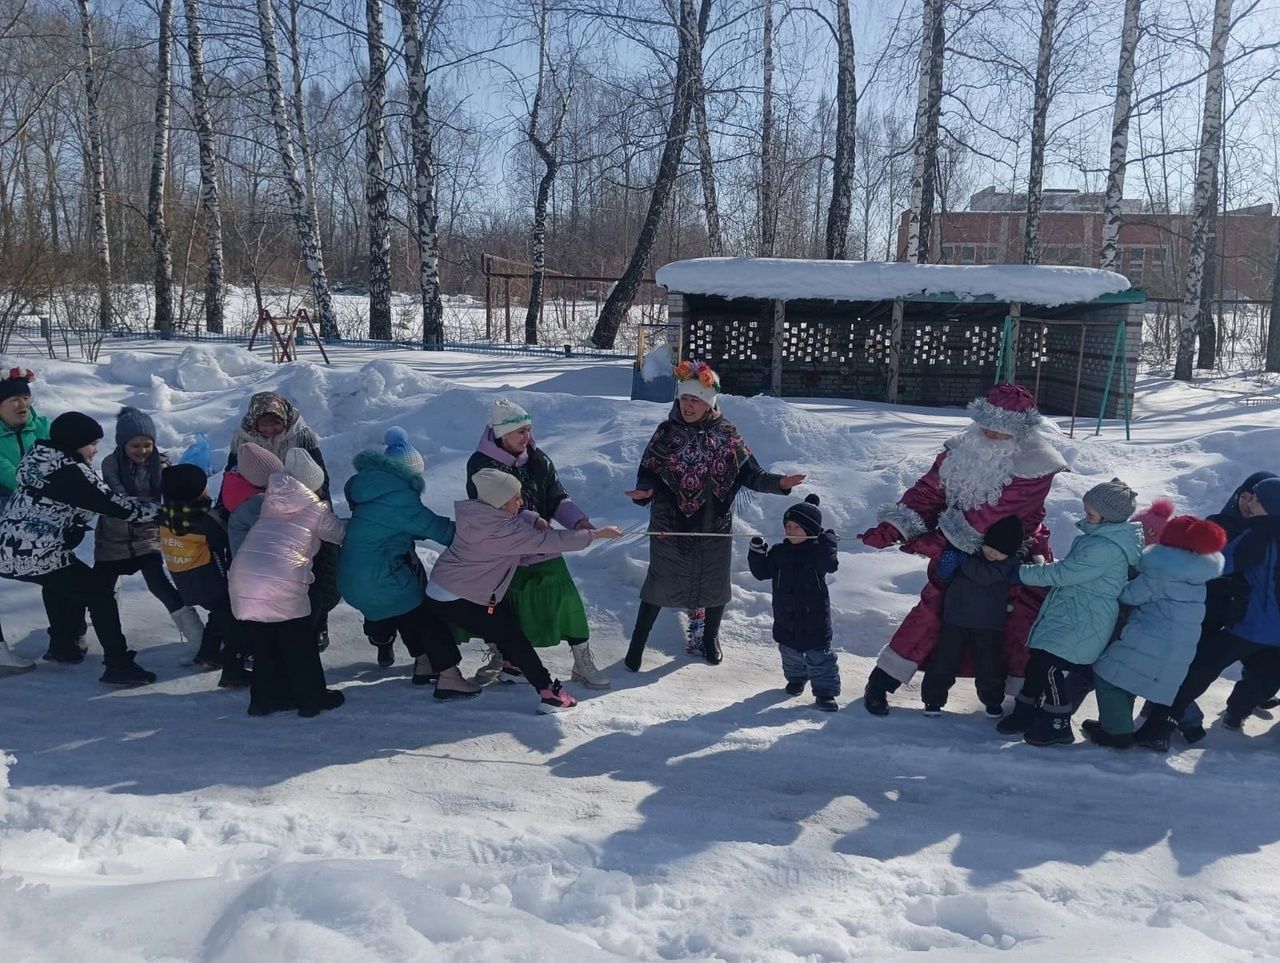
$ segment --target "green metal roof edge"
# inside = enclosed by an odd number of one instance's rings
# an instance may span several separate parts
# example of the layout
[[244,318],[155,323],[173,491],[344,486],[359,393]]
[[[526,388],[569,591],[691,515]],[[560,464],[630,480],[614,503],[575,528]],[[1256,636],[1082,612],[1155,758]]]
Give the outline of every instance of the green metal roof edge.
[[[952,292],[911,294],[900,298],[875,299],[873,303],[899,301],[916,303],[999,304],[1021,303],[1034,305],[1040,302],[1025,300],[1017,303],[1010,299],[1002,299],[988,294],[959,296]],[[1062,303],[1089,304],[1143,303],[1148,299],[1145,290],[1140,288],[1130,288],[1124,291],[1104,294],[1090,301]],[[718,297],[728,300],[771,301],[776,299],[764,297],[740,296],[728,296],[707,292],[679,291],[670,291],[685,296]],[[784,299],[789,301],[804,300],[829,301],[855,300],[813,297]],[[863,303],[863,299],[857,299],[858,303]]]

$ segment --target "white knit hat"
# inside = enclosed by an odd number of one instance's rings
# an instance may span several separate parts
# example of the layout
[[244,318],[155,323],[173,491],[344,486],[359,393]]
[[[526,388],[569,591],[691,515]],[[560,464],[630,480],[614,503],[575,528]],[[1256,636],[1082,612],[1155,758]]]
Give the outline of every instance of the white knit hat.
[[288,451],[284,460],[284,466],[285,472],[295,478],[311,491],[316,492],[323,487],[325,479],[324,471],[303,448],[293,448]]
[[477,490],[477,499],[495,508],[500,508],[522,491],[520,480],[510,473],[492,468],[485,468],[475,473],[470,480]]
[[698,398],[713,408],[717,406],[717,398],[721,390],[718,375],[705,362],[685,360],[675,367],[677,381],[676,400],[685,395],[690,395]]
[[515,403],[505,398],[501,398],[494,402],[491,413],[490,424],[495,440],[509,433],[519,430],[527,425],[531,424],[531,419],[527,411]]

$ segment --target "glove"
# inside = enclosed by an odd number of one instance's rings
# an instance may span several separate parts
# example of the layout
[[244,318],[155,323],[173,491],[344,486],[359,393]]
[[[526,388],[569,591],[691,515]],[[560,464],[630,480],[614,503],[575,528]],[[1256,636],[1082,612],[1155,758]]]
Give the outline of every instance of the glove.
[[937,577],[943,580],[949,580],[954,577],[965,556],[961,551],[953,547],[948,547],[939,557],[936,573]]
[[839,538],[833,529],[827,529],[820,534],[819,539],[823,544],[838,545]]
[[754,536],[750,542],[750,550],[752,551],[764,553],[767,547],[764,538],[759,536]]
[[877,526],[857,536],[859,540],[869,547],[875,549],[883,549],[895,544],[901,540],[901,535],[897,528],[888,522],[882,522]]

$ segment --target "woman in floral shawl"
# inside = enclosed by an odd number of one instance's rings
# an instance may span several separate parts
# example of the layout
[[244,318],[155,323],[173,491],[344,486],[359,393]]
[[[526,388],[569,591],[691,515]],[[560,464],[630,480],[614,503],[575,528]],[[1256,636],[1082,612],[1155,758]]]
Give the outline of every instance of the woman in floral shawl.
[[716,400],[721,389],[714,371],[706,363],[684,361],[676,368],[677,398],[668,419],[657,428],[643,454],[634,490],[626,493],[635,503],[650,506],[650,566],[641,593],[641,602],[625,663],[629,670],[638,672],[649,634],[662,608],[706,609],[703,649],[707,662],[718,665],[722,659],[717,632],[729,597],[733,546],[730,538],[678,537],[691,534],[728,535],[732,529],[732,504],[741,487],[764,493],[789,494],[806,476],[765,473],[734,426],[719,411]]

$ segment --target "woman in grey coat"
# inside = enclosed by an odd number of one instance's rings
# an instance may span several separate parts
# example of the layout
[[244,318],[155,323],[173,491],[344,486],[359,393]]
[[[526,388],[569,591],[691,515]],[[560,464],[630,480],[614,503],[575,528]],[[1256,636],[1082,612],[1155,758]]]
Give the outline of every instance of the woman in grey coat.
[[650,563],[625,663],[629,670],[638,672],[650,631],[663,607],[707,610],[702,651],[711,665],[722,661],[717,632],[729,597],[733,546],[729,537],[696,537],[729,535],[732,530],[732,505],[737,492],[744,487],[761,493],[788,494],[806,478],[800,474],[785,476],[764,472],[737,430],[718,410],[719,381],[713,370],[704,363],[684,361],[677,369],[677,399],[668,418],[656,429],[642,457],[635,489],[626,493],[637,504],[650,506]]

